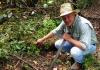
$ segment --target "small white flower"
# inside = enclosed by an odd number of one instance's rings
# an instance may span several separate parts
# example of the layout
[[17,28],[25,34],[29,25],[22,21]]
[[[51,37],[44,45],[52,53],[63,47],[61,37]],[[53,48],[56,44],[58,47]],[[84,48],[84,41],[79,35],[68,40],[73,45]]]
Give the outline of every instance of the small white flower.
[[46,4],[43,5],[44,8],[48,8],[48,5]]
[[47,3],[51,4],[55,1],[51,0]]
[[31,14],[32,15],[36,12],[32,11]]

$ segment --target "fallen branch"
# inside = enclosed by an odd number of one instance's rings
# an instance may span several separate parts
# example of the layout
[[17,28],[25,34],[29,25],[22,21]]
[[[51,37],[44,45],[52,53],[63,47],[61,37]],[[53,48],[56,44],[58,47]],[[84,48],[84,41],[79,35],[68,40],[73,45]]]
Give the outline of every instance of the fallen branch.
[[[16,69],[19,64],[21,60],[18,60],[18,61],[14,67]],[[22,53],[21,57],[21,59],[23,55]]]
[[10,55],[17,58],[18,59],[22,61],[27,64],[35,70],[39,70],[38,69],[26,61],[19,57],[10,53],[9,55]]

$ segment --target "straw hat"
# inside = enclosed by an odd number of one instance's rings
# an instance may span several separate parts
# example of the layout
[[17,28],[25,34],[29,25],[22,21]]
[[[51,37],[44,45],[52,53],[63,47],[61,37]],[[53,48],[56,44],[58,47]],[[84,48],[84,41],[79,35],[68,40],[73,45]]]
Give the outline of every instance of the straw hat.
[[71,13],[74,12],[77,14],[81,11],[79,9],[75,9],[74,11],[73,5],[72,5],[69,3],[65,3],[61,5],[60,10],[60,16],[63,16]]

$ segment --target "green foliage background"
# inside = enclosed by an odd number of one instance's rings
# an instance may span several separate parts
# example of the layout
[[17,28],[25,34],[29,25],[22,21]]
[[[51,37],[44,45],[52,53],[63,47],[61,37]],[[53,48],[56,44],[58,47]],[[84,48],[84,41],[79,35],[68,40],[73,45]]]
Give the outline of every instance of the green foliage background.
[[[12,52],[16,54],[18,52],[27,52],[27,54],[32,54],[34,53],[35,55],[39,55],[40,49],[42,48],[37,48],[37,45],[34,45],[34,42],[38,39],[42,37],[48,33],[50,31],[55,28],[58,23],[56,22],[55,24],[55,20],[50,18],[51,17],[47,18],[44,16],[46,15],[40,14],[37,12],[35,12],[35,14],[30,16],[28,15],[24,15],[20,13],[23,13],[17,10],[17,12],[15,8],[14,11],[16,12],[11,11],[14,9],[10,9],[8,10],[8,9],[4,11],[4,13],[2,13],[3,15],[10,16],[10,18],[6,17],[7,18],[7,22],[6,20],[1,26],[0,24],[0,34],[1,32],[0,36],[1,50],[0,55],[1,53],[1,57],[5,57],[3,56],[8,55],[8,53],[12,51]],[[49,41],[51,40],[47,40],[44,44],[45,45],[44,47],[48,48],[48,46],[50,42]],[[5,12],[8,12],[8,11],[10,12],[7,14],[9,15],[5,14]],[[13,14],[9,14],[10,13],[11,13]],[[60,22],[59,19],[58,21]]]

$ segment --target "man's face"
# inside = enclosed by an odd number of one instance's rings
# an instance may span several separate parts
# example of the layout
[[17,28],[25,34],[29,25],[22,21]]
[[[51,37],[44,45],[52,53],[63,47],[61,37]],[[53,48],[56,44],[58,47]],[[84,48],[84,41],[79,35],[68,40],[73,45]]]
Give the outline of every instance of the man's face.
[[75,15],[74,11],[73,13],[68,14],[64,16],[62,16],[63,21],[64,21],[67,26],[71,26],[74,21]]

